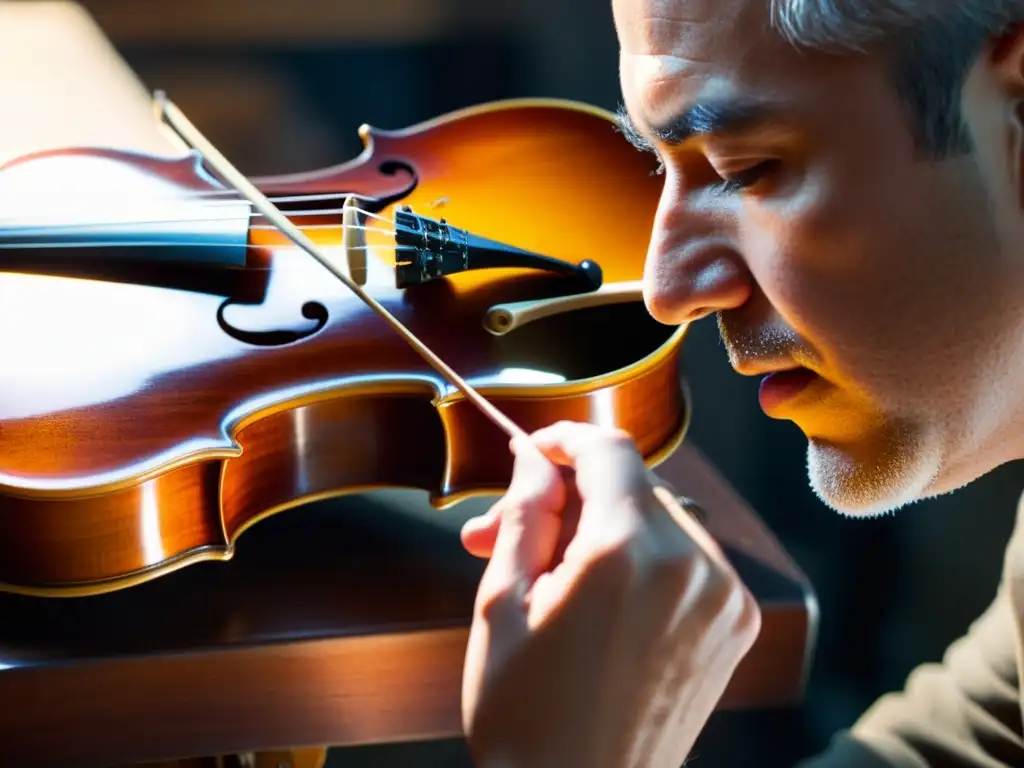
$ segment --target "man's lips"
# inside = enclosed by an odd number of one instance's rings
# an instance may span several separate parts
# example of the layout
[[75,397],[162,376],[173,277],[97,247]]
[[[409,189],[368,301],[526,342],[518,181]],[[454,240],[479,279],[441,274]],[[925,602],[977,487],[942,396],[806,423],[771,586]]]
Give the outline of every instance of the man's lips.
[[759,400],[762,410],[769,412],[800,394],[818,378],[817,374],[806,368],[795,368],[769,373],[761,382],[759,390]]

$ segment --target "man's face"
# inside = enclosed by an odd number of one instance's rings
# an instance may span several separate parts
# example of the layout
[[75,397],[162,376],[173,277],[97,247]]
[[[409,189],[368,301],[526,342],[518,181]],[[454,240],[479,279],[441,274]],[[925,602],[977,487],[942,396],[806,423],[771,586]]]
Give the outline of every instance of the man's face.
[[771,417],[792,420],[809,438],[808,461],[812,484],[825,503],[849,514],[877,513],[926,496],[955,489],[1005,460],[1024,455],[1024,230],[1021,226],[1020,141],[996,73],[978,64],[964,92],[977,153],[934,162],[921,159],[907,112],[879,59],[800,54],[767,30],[767,0],[612,0],[621,48],[621,84],[630,121],[663,160],[665,183],[645,269],[645,299],[656,319],[677,324],[715,311],[734,368],[749,375],[799,368],[762,384],[761,405]]

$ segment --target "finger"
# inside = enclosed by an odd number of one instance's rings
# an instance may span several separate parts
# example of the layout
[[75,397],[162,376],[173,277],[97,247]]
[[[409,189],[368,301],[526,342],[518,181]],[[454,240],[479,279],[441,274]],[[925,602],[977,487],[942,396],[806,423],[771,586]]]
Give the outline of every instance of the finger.
[[491,556],[501,522],[501,504],[494,504],[486,513],[468,519],[463,525],[460,532],[460,537],[464,548],[473,556],[486,559]]
[[[518,493],[518,489],[511,484],[506,496],[490,507],[486,513],[468,519],[463,525],[460,531],[460,539],[465,549],[473,556],[485,559],[491,557],[501,523],[502,511],[510,494]],[[533,462],[538,460],[538,449],[530,442],[523,443],[521,438],[514,438],[510,443],[510,449],[515,457],[521,455],[525,461]],[[575,528],[575,520],[570,527]],[[513,484],[515,479],[515,468],[514,470]]]
[[[461,529],[460,536],[463,546],[470,555],[482,559],[488,559],[492,557],[501,523],[501,514],[496,511],[493,515],[489,513],[467,520]],[[578,498],[575,503],[567,503],[561,513],[559,540],[552,558],[552,563],[556,564],[562,560],[568,547],[576,533],[580,518],[581,505]],[[565,488],[568,493],[576,490],[573,486]]]
[[[623,475],[625,470],[626,482],[620,485],[618,492],[587,482],[584,487],[589,488],[591,497],[599,495],[610,497],[608,501],[619,499],[639,489],[642,479],[638,473],[644,468],[643,463],[628,437],[623,433],[594,425],[563,422],[537,432],[527,441],[518,438],[509,443],[513,454],[531,462],[536,460],[538,451],[548,460],[569,468],[581,457],[583,446],[619,445],[619,454],[626,453],[626,465],[620,464],[618,456],[605,456],[599,467],[591,467],[591,472],[607,480]],[[491,507],[485,514],[471,518],[465,522],[460,532],[460,537],[465,549],[475,557],[491,558],[497,538],[506,498]],[[558,554],[560,556],[571,537],[566,531],[574,531],[578,523],[579,505],[574,505],[575,517],[567,527],[563,519],[563,532]],[[573,471],[564,468],[563,475],[573,475]],[[518,491],[510,485],[509,495],[513,495]],[[618,475],[613,474],[617,468]]]
[[[596,451],[605,451],[615,448],[640,457],[635,443],[629,434],[619,429],[599,426],[591,423],[562,421],[536,431],[530,435],[529,445],[533,450],[538,450],[551,461],[566,466],[574,466],[583,458],[592,454]],[[513,451],[518,451],[525,444],[518,442],[513,444]]]
[[480,599],[485,602],[508,596],[518,599],[523,597],[539,574],[549,568],[558,543],[561,526],[561,511],[565,501],[565,486],[556,467],[536,451],[517,455],[508,492],[495,506],[500,508],[500,520],[490,560],[480,586]]
[[[526,483],[528,469],[543,463],[546,471],[548,463],[533,446],[527,445],[518,447],[522,458],[517,458],[513,468],[513,476],[506,494],[485,513],[469,519],[464,523],[460,532],[461,541],[469,553],[479,558],[488,558],[492,556],[502,518],[502,511],[508,504],[524,494],[530,495],[529,487]],[[544,483],[544,472],[534,477],[534,481]],[[516,439],[510,443],[510,449],[516,457]]]
[[[608,440],[613,440],[629,446],[626,451],[637,455],[631,457],[632,466],[639,470],[639,463],[646,465],[628,434],[616,429],[611,429],[587,423],[560,422],[550,427],[539,430],[531,436],[532,447],[539,449],[552,461],[564,466],[574,466],[585,450]],[[650,486],[664,488],[673,496],[681,500],[686,498],[673,484],[650,469],[645,469],[645,475]]]
[[[503,503],[495,503],[483,514],[467,519],[460,530],[460,539],[467,552],[475,557],[486,559],[491,557],[501,523]],[[563,556],[565,549],[575,533],[579,521],[580,503],[577,497],[574,504],[567,501],[562,507],[560,540],[555,552],[554,561],[558,562]],[[573,470],[560,467],[565,490],[568,495],[577,496]]]
[[614,505],[640,498],[649,491],[648,471],[643,459],[631,438],[625,432],[585,423],[561,422],[531,434],[531,443],[552,461],[575,468],[578,490],[584,502],[597,501],[602,502],[601,506]]

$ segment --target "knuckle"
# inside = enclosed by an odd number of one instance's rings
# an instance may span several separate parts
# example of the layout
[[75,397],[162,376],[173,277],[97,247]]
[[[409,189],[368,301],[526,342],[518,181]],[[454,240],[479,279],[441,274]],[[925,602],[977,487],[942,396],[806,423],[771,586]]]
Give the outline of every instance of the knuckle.
[[562,419],[547,427],[540,430],[535,434],[545,433],[555,435],[564,435],[569,433],[584,434],[590,439],[599,442],[624,443],[633,444],[633,438],[628,432],[618,427],[606,426],[593,423],[567,420]]
[[486,623],[493,623],[508,614],[509,610],[521,604],[521,599],[518,591],[514,585],[503,585],[487,588],[486,586],[478,590],[474,607],[475,614]]
[[718,623],[734,636],[752,641],[760,631],[761,621],[760,607],[749,591],[737,576],[730,574],[724,576],[715,591],[712,607]]
[[530,519],[540,514],[550,511],[551,507],[545,495],[536,495],[530,494],[515,499],[510,506],[512,511],[506,515],[519,520]]
[[650,537],[645,571],[651,581],[663,588],[679,593],[696,593],[705,609],[716,615],[723,615],[735,612],[744,607],[744,602],[749,593],[734,571],[719,562],[689,537],[680,531],[677,541],[666,545],[664,538],[656,534]]
[[636,444],[631,434],[621,428],[613,427],[611,428],[604,428],[601,433],[601,439],[612,447],[622,449],[636,451]]
[[632,543],[629,538],[621,538],[603,543],[595,549],[592,559],[594,566],[608,572],[615,573],[625,576],[631,576],[635,573],[637,561]]
[[673,536],[660,531],[644,528],[633,530],[614,539],[610,538],[594,550],[591,565],[592,570],[623,586],[628,584],[638,591],[679,606],[686,606],[704,616],[709,621],[749,648],[760,632],[762,616],[759,604],[733,569],[713,556],[680,530]]
[[578,431],[585,426],[579,423],[570,420],[562,419],[538,430],[533,433],[534,436],[559,440],[564,440],[568,435]]
[[650,559],[649,571],[651,578],[662,584],[681,590],[686,589],[696,582],[706,582],[712,570],[707,558],[695,547],[691,547],[685,550],[680,548],[669,551],[661,550],[655,553]]
[[620,579],[642,583],[645,589],[651,587],[662,589],[684,590],[698,578],[697,573],[702,566],[699,551],[691,542],[689,546],[666,546],[664,540],[659,540],[658,534],[639,524],[608,535],[590,547],[590,558],[592,568]]
[[[668,552],[662,547],[651,557],[645,569],[647,578],[654,588],[668,595],[673,595],[688,602],[693,601],[703,604],[703,610],[707,610],[709,603],[714,604],[718,602],[722,579],[715,563],[695,544],[685,548],[675,548]],[[713,605],[713,610],[717,614],[717,605]]]
[[589,576],[618,589],[634,589],[647,595],[657,595],[673,604],[686,604],[706,617],[714,625],[724,629],[749,647],[760,632],[761,622],[760,606],[735,572],[725,567],[691,541],[689,546],[666,547],[653,541],[647,532],[639,531],[597,544],[591,551],[587,570]]
[[762,615],[760,607],[757,601],[746,587],[741,587],[740,609],[737,624],[738,628],[743,631],[751,638],[756,637],[760,632],[762,621]]
[[711,561],[710,557],[704,556],[708,570],[711,575],[708,581],[708,588],[706,592],[706,603],[716,616],[724,616],[734,613],[739,609],[744,589],[743,585],[733,573],[724,571],[721,567]]
[[624,536],[610,537],[592,546],[588,555],[588,570],[590,574],[613,583],[622,584],[630,584],[636,580],[639,570],[639,565],[634,536]]
[[495,504],[503,509],[522,508],[540,504],[542,500],[547,498],[558,485],[559,481],[558,472],[554,467],[540,466],[533,473],[520,473],[514,476],[505,493]]

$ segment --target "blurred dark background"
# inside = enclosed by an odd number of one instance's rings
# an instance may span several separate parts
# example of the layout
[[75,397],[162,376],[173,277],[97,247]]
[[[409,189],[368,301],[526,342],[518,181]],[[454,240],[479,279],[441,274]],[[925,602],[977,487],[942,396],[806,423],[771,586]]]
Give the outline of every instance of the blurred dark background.
[[[149,88],[163,88],[244,173],[267,174],[297,171],[344,161],[362,150],[356,130],[363,123],[398,129],[460,107],[495,99],[530,96],[563,97],[613,108],[618,104],[617,49],[609,3],[574,0],[207,0],[85,0],[85,6]],[[1021,466],[1007,466],[955,496],[914,506],[893,517],[866,521],[845,520],[823,507],[808,489],[804,469],[804,440],[792,426],[767,420],[757,407],[756,381],[743,379],[729,370],[712,320],[697,325],[687,343],[685,364],[696,407],[690,436],[760,514],[815,584],[821,607],[820,643],[805,705],[797,711],[716,714],[701,742],[694,765],[780,767],[824,747],[831,733],[851,723],[880,693],[898,687],[915,664],[936,659],[991,599],[1024,477]],[[330,766],[468,766],[459,742],[347,749],[331,754]]]

